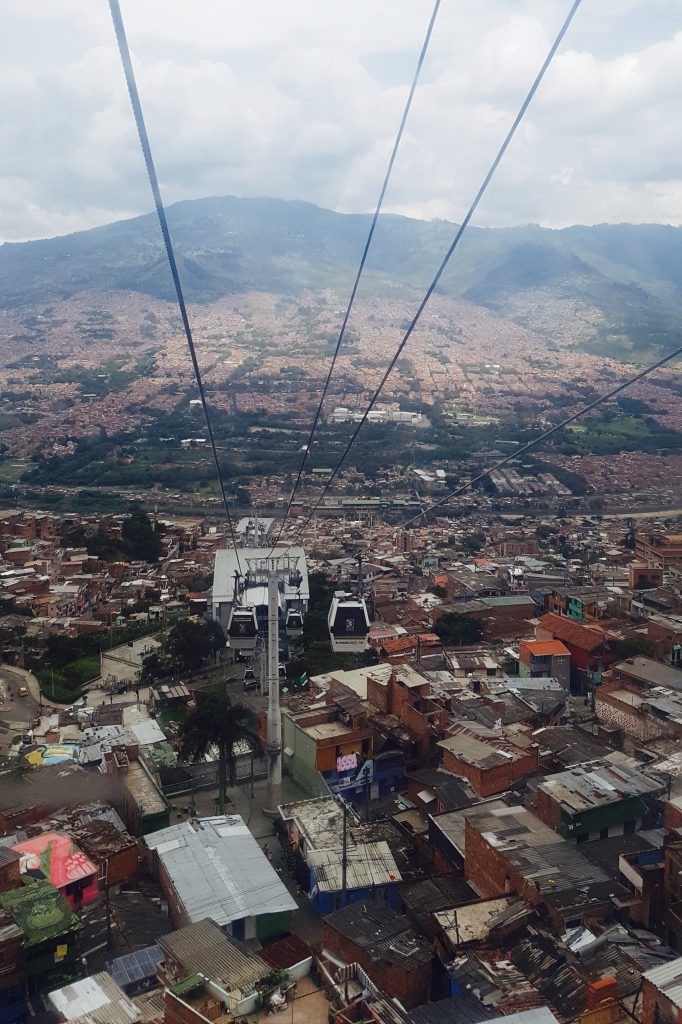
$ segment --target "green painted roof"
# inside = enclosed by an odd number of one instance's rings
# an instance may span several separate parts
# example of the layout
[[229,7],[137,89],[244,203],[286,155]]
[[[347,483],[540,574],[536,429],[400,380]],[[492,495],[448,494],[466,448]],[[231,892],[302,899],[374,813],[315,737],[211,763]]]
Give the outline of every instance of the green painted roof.
[[81,924],[77,916],[72,910],[63,894],[48,882],[43,880],[35,880],[18,888],[0,894],[0,906],[10,911],[17,924],[23,931],[26,937],[24,946],[29,947],[79,929]]
[[175,995],[183,995],[203,985],[204,979],[201,974],[195,973],[171,986],[170,991]]

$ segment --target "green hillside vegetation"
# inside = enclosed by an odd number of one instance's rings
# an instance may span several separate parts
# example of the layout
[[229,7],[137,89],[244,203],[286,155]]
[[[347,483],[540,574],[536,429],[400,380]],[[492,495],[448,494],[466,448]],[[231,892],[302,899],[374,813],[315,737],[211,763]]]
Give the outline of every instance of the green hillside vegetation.
[[587,419],[566,428],[567,444],[561,446],[572,453],[583,454],[611,454],[623,451],[634,451],[657,452],[668,450],[680,450],[682,446],[682,433],[675,431],[666,431],[652,418],[629,415],[607,413],[599,417]]
[[[565,311],[567,331],[571,328],[571,311],[585,312],[590,350],[624,359],[675,347],[682,322],[682,227],[621,224],[551,230],[532,226],[504,229],[470,228],[452,265],[441,280],[440,291],[496,310],[549,334],[535,318],[544,306]],[[349,285],[369,226],[368,215],[343,215],[302,202],[267,199],[242,199],[230,196],[182,202],[169,208],[169,221],[176,245],[185,292],[190,302],[207,303],[233,293],[254,289],[291,295],[307,289],[343,288]],[[129,289],[172,301],[174,296],[155,216],[147,215],[64,237],[0,246],[0,308],[31,306],[91,289],[109,291]],[[452,239],[456,226],[445,221],[422,221],[386,214],[380,222],[368,263],[366,287],[387,292],[408,286],[420,291],[428,283]],[[92,313],[81,324],[84,340],[106,338],[111,332],[106,319]],[[107,389],[116,389],[124,381],[113,372]],[[26,339],[31,340],[36,325],[25,319]],[[147,335],[154,338],[156,326],[150,319]]]

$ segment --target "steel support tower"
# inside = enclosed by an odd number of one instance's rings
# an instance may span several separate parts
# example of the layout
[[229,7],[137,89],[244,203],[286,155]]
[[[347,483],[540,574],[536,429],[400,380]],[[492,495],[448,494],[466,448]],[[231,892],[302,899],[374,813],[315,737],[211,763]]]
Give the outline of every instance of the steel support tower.
[[268,781],[270,785],[279,786],[282,780],[282,734],[279,683],[279,589],[281,581],[294,577],[297,572],[298,556],[294,557],[274,554],[264,558],[246,558],[251,578],[267,585],[268,601],[267,670],[268,696],[267,733],[266,753],[268,758]]

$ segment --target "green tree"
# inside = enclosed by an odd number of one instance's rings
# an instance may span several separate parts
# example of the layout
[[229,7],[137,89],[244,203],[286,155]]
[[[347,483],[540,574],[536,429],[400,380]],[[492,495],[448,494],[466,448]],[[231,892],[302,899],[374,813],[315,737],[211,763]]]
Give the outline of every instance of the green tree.
[[124,521],[122,528],[122,540],[127,555],[133,560],[152,562],[157,562],[161,552],[161,532],[154,524],[147,513],[140,506],[133,506],[129,515]]
[[226,786],[229,778],[230,785],[234,785],[236,766],[235,758],[237,748],[245,744],[256,756],[262,754],[263,746],[258,731],[258,717],[252,709],[241,703],[233,703],[223,686],[215,686],[197,692],[195,709],[189,713],[181,727],[180,738],[180,754],[183,759],[194,761],[203,758],[214,746],[218,752],[219,809],[222,815],[225,810]]
[[205,620],[198,623],[186,618],[178,622],[171,628],[164,644],[164,653],[177,670],[191,674],[199,669],[210,659],[214,660],[217,652],[225,646],[225,636],[219,624],[213,620]]
[[465,538],[462,544],[462,550],[466,553],[472,555],[478,553],[484,545],[486,541],[485,533],[477,532]]
[[449,612],[440,617],[434,625],[434,630],[444,644],[457,644],[457,645],[474,643],[481,639],[483,634],[483,623],[477,618],[470,615],[465,615],[455,612]]

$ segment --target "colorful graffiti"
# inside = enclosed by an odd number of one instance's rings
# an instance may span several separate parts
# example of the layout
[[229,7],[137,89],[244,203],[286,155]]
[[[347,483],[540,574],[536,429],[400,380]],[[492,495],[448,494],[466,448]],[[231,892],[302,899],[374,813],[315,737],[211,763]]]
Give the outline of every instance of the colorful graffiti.
[[25,760],[33,766],[37,767],[54,765],[68,761],[72,761],[77,760],[80,748],[74,744],[41,744],[36,746],[25,755]]

